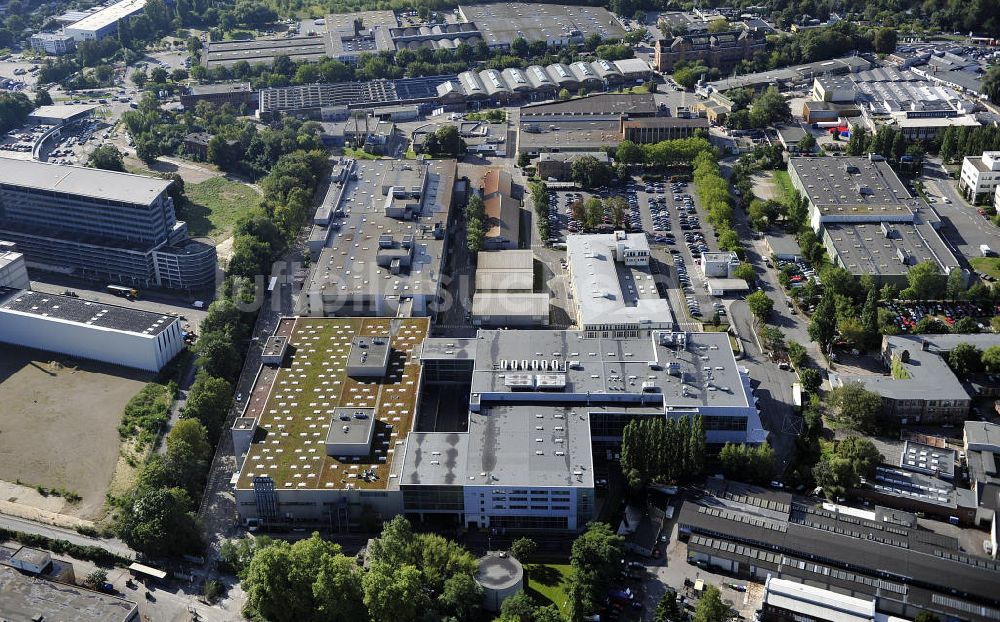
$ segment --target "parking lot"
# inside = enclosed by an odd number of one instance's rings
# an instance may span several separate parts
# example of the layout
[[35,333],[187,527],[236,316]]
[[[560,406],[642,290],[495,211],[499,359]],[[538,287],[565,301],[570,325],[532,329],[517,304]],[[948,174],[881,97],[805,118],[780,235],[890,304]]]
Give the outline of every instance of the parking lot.
[[991,318],[1000,312],[1000,304],[993,309],[970,302],[909,303],[903,302],[890,301],[881,303],[880,307],[888,310],[894,317],[895,326],[903,333],[913,332],[918,322],[924,318],[928,318],[941,321],[949,327],[962,318],[969,317],[976,321],[979,330],[988,330]]

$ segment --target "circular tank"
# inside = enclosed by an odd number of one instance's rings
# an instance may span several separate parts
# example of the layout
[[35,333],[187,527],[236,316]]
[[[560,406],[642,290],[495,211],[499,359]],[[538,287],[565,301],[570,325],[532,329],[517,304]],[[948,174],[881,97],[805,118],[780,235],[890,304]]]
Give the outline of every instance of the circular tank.
[[523,590],[523,569],[520,562],[505,552],[490,552],[478,561],[478,568],[475,578],[477,582],[484,589],[483,605],[486,610],[497,613],[505,599]]

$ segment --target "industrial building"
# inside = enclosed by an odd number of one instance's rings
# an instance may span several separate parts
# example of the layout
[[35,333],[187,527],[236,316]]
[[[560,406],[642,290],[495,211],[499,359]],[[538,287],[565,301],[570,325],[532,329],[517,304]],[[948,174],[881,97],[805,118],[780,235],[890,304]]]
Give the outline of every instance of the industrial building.
[[346,160],[337,167],[335,181],[317,214],[308,244],[315,261],[313,277],[305,293],[305,308],[313,315],[430,316],[440,293],[445,244],[456,174],[456,160]]
[[30,267],[141,287],[158,287],[191,291],[214,286],[216,271],[216,247],[189,238],[186,223],[176,220],[173,202],[167,192],[170,180],[76,166],[57,165],[26,160],[4,159],[0,169],[0,238],[15,242]]
[[23,254],[17,251],[16,245],[12,243],[0,240],[0,288],[26,289],[30,289],[30,282]]
[[216,106],[221,106],[227,103],[231,104],[238,109],[242,106],[246,106],[248,110],[255,110],[259,100],[257,91],[252,90],[249,82],[237,82],[222,83],[190,86],[180,96],[180,101],[185,110],[193,110],[199,101],[204,101]]
[[649,264],[649,246],[645,234],[618,231],[611,234],[567,235],[567,267],[575,316],[574,323],[590,337],[638,337],[659,330],[673,330],[674,318],[668,302],[659,295]]
[[593,33],[604,39],[619,39],[625,35],[625,30],[618,18],[602,7],[514,2],[500,2],[480,5],[460,5],[458,9],[460,17],[465,21],[475,24],[482,38],[491,49],[506,48],[517,38],[522,38],[529,42],[543,41],[549,46],[562,46],[581,42]]
[[527,249],[480,252],[477,256],[476,279],[476,290],[473,298],[472,321],[474,325],[486,327],[519,327],[542,326],[549,324],[549,293],[534,293],[534,265],[533,250]]
[[97,105],[87,104],[67,104],[65,105],[51,105],[41,106],[32,111],[28,116],[28,121],[36,123],[54,126],[62,126],[89,118],[98,107]]
[[[914,619],[918,613],[928,611],[942,618],[982,622],[1000,618],[1000,598],[995,587],[1000,581],[1000,564],[963,552],[958,539],[914,527],[885,515],[855,510],[840,512],[797,500],[791,494],[766,490],[723,480],[709,479],[705,497],[685,501],[678,518],[679,532],[687,541],[688,561],[718,566],[728,575],[760,581],[783,579],[858,599],[873,600],[876,614]],[[799,593],[795,605],[779,598],[780,608],[802,614],[817,595]],[[836,617],[837,622],[855,618]]]
[[[965,421],[963,441],[969,478],[977,500],[983,511],[991,514],[1000,511],[1000,459],[1000,425],[979,421]],[[998,551],[994,544],[993,556],[997,557]],[[989,521],[995,521],[990,516]]]
[[208,68],[219,66],[230,67],[238,62],[245,61],[252,65],[260,63],[270,65],[277,56],[286,56],[293,61],[317,61],[329,54],[329,39],[323,37],[307,36],[299,36],[275,39],[260,39],[213,41],[206,43],[201,56],[203,65]]
[[127,20],[143,11],[147,0],[122,0],[85,16],[76,22],[66,26],[63,30],[65,34],[71,36],[78,42],[101,39],[108,36],[118,33],[118,23],[123,20]]
[[393,12],[388,10],[376,10],[331,14],[326,17],[326,23],[328,43],[328,56],[345,63],[356,64],[361,54],[376,54],[380,52],[395,52],[396,48],[390,32],[398,26],[398,22]]
[[31,48],[35,51],[53,55],[62,55],[74,52],[76,47],[76,40],[73,36],[63,33],[36,33],[31,36],[30,41]]
[[973,204],[980,204],[989,203],[994,197],[1000,184],[1000,151],[987,151],[978,156],[964,156],[958,187],[963,196]]
[[477,191],[483,200],[485,216],[484,229],[484,248],[496,250],[518,248],[520,244],[520,225],[522,210],[519,200],[513,198],[513,187],[511,174],[499,167],[491,167],[485,169],[478,183]]
[[906,287],[908,267],[923,261],[933,261],[944,274],[963,268],[937,232],[942,222],[930,205],[920,198],[912,196],[889,165],[879,157],[810,158],[790,157],[788,169],[792,184],[808,201],[811,226],[823,241],[834,264],[847,269],[854,275],[871,274],[880,282]]
[[872,68],[872,63],[861,56],[848,56],[833,59],[767,71],[723,78],[707,83],[706,90],[713,92],[724,92],[737,88],[748,88],[755,91],[761,91],[771,86],[775,86],[781,90],[787,90],[795,86],[803,86],[812,85],[814,79],[818,76],[854,73]]
[[438,86],[456,77],[454,76],[431,76],[427,77],[327,84],[313,84],[287,87],[262,89],[259,94],[258,117],[268,119],[280,112],[325,120],[343,120],[350,116],[349,110],[418,103],[438,104]]
[[672,73],[676,65],[681,62],[696,63],[700,61],[709,67],[719,69],[722,73],[726,73],[742,61],[752,60],[755,53],[763,51],[766,47],[766,33],[760,30],[739,29],[716,33],[694,33],[681,35],[665,39],[658,39],[655,44],[654,68],[660,73]]
[[[629,338],[589,338],[580,331],[481,330],[475,338],[428,338],[428,318],[282,318],[275,332],[275,347],[260,370],[244,411],[232,429],[236,457],[242,466],[234,487],[240,517],[251,524],[318,524],[342,531],[372,513],[383,519],[402,512],[414,519],[436,518],[445,523],[482,528],[578,531],[594,516],[594,454],[619,446],[623,427],[635,417],[703,417],[708,446],[716,448],[728,441],[758,443],[765,441],[746,373],[738,368],[725,334],[660,332]],[[456,383],[469,387],[467,423],[458,429],[428,432],[413,431],[422,389],[429,386],[454,390]]]
[[623,140],[628,139],[638,143],[654,143],[663,140],[691,137],[700,131],[708,131],[709,121],[679,108],[671,112],[665,105],[659,106],[653,94],[626,94],[604,93],[565,101],[533,104],[522,107],[518,128],[518,154],[525,153],[533,156],[549,152],[593,152],[616,146]]
[[982,350],[1000,343],[1000,336],[990,333],[978,334],[964,334],[896,336],[885,336],[882,341],[881,356],[886,369],[891,369],[894,360],[906,372],[907,378],[894,378],[891,374],[859,375],[846,376],[831,374],[831,381],[835,387],[854,382],[861,382],[869,390],[879,393],[882,397],[885,414],[903,424],[959,424],[966,419],[973,400],[961,382],[951,370],[946,361],[947,356],[959,343],[968,343]]
[[72,585],[26,575],[7,565],[0,565],[0,612],[0,618],[13,621],[30,620],[89,622],[138,622],[141,617],[136,602]]
[[760,618],[762,622],[880,622],[888,618],[877,616],[874,598],[860,598],[830,590],[817,587],[793,580],[779,579],[769,575],[766,580]]
[[605,164],[611,164],[611,159],[606,151],[594,151],[592,152],[571,152],[567,153],[557,152],[546,152],[540,153],[538,158],[534,162],[537,175],[541,179],[549,181],[569,181],[572,177],[572,165],[578,159],[586,156],[593,157],[599,162]]
[[83,300],[79,298],[32,291],[0,288],[0,342],[153,372],[158,372],[183,349],[184,345],[179,318],[125,307]]

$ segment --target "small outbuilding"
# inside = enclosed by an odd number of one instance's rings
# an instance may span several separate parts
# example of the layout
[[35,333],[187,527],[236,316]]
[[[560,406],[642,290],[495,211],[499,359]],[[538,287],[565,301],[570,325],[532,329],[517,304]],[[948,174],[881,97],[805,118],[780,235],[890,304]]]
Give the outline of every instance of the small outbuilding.
[[500,551],[489,552],[478,561],[478,568],[475,578],[476,582],[484,589],[483,606],[487,611],[498,612],[504,600],[522,591],[524,578],[522,564],[508,553]]

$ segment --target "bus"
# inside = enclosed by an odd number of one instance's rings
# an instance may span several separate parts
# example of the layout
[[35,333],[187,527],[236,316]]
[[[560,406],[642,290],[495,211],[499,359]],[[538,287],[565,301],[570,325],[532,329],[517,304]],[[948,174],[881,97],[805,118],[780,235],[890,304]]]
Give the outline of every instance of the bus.
[[111,284],[107,286],[107,290],[114,295],[129,298],[136,298],[138,294],[138,290],[132,287]]

